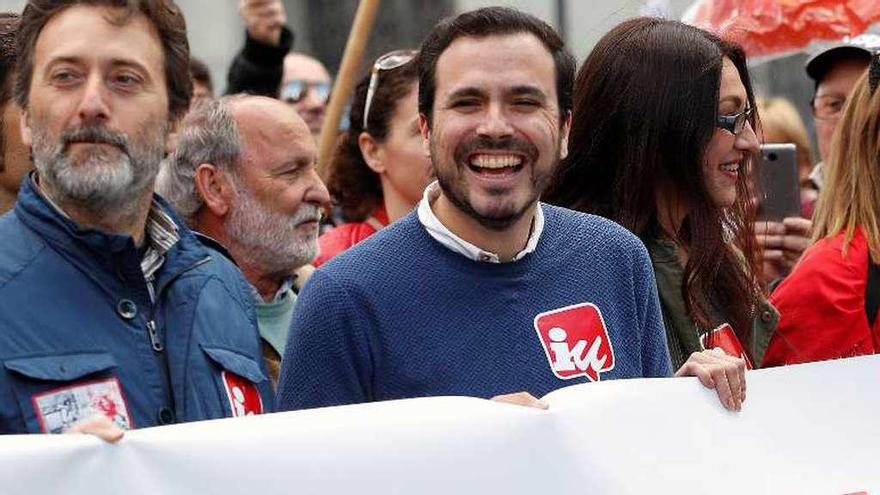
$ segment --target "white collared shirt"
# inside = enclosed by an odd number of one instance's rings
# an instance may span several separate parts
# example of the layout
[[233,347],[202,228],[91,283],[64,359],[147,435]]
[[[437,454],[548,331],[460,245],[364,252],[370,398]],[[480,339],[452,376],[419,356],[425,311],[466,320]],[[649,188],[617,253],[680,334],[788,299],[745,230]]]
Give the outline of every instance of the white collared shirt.
[[[462,239],[443,225],[433,212],[431,205],[439,196],[441,192],[438,182],[434,181],[427,187],[419,204],[417,213],[420,222],[425,228],[429,235],[447,248],[475,261],[501,263],[499,256],[494,253],[486,251]],[[514,256],[513,261],[517,261],[535,250],[544,226],[544,215],[539,203],[536,207],[529,238],[524,249]]]

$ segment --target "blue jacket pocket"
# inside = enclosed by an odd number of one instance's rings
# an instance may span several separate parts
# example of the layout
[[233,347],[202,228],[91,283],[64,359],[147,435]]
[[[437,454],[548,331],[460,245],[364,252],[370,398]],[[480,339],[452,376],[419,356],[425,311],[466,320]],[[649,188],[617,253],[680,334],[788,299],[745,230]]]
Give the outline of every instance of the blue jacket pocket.
[[4,361],[3,366],[9,373],[10,381],[21,411],[21,421],[25,429],[30,432],[59,433],[80,421],[96,415],[105,415],[123,428],[128,429],[134,427],[121,383],[111,370],[118,366],[113,356],[105,352],[82,352],[15,358]]

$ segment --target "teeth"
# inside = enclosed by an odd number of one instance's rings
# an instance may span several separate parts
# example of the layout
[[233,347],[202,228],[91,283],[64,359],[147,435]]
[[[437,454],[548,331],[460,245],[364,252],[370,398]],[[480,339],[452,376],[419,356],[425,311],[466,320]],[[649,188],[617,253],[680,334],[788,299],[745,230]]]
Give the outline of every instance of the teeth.
[[720,165],[720,167],[723,171],[730,172],[734,172],[738,171],[739,165],[739,163],[727,163],[729,164],[724,164]]
[[522,162],[522,157],[514,155],[476,155],[471,160],[471,165],[480,168],[496,169],[519,166]]

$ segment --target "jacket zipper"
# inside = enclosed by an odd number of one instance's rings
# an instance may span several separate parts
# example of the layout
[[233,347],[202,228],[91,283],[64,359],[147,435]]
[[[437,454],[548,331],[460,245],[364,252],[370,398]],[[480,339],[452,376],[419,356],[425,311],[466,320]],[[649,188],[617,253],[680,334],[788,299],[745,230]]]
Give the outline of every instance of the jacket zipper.
[[164,382],[165,404],[170,409],[175,412],[175,422],[176,420],[176,410],[174,397],[173,386],[170,374],[168,357],[165,351],[165,346],[159,333],[154,314],[156,301],[165,288],[182,274],[187,272],[210,261],[210,256],[207,256],[186,269],[181,271],[166,281],[159,287],[154,287],[154,283],[153,279],[147,280],[147,284],[151,298],[151,304],[150,317],[146,324],[151,347],[153,351]]

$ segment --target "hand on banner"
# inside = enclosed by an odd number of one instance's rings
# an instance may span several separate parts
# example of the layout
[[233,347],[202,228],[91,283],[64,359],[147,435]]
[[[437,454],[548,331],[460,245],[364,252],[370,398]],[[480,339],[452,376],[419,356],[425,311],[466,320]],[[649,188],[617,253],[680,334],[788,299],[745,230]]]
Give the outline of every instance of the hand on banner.
[[811,220],[797,217],[785,218],[782,223],[760,221],[755,223],[755,230],[757,243],[762,252],[763,269],[764,281],[768,283],[774,280],[787,275],[810,244],[812,224]]
[[271,46],[279,46],[281,39],[282,28],[287,22],[285,10],[281,0],[240,0],[239,10],[250,36],[258,42]]
[[675,374],[676,377],[687,376],[696,376],[704,386],[715,390],[722,405],[727,409],[733,411],[740,411],[746,396],[745,363],[743,359],[729,355],[719,348],[694,352]]
[[527,407],[531,407],[545,410],[549,408],[548,404],[536,398],[528,392],[520,392],[516,393],[500,395],[491,398],[492,401],[517,405]]
[[103,414],[99,414],[79,422],[71,426],[65,433],[70,434],[91,434],[109,443],[116,443],[124,437],[124,431],[120,428],[109,418]]

